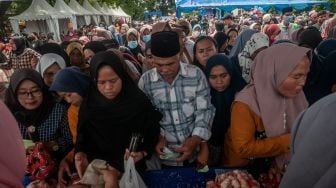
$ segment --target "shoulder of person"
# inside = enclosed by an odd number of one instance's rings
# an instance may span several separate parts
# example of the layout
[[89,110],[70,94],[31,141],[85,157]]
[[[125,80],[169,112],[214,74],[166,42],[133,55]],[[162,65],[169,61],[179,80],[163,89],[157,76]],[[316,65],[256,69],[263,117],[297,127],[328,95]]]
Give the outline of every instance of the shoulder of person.
[[56,102],[53,107],[53,110],[51,111],[55,112],[64,113],[62,112],[67,112],[67,107],[64,105],[60,103]]
[[181,66],[181,69],[184,69],[185,73],[184,75],[183,73],[184,76],[189,77],[202,77],[203,74],[204,76],[204,74],[200,68],[196,66],[191,64],[181,63],[180,62]]

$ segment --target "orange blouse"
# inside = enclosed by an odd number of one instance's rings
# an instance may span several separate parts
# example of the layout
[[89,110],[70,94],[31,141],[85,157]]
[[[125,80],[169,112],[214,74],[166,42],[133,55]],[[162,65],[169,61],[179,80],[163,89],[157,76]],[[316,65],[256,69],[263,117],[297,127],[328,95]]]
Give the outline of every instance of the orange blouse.
[[232,107],[231,118],[231,125],[226,135],[224,143],[224,152],[223,165],[226,166],[236,167],[240,167],[248,165],[250,161],[249,158],[255,158],[272,157],[289,152],[289,147],[290,133],[278,136],[267,138],[258,141],[255,137],[255,132],[263,132],[265,129],[261,118],[252,111],[249,106],[244,103],[238,101],[233,103]]
[[[77,136],[78,116],[79,112],[79,107],[72,105],[68,108],[68,121],[70,130],[72,135],[73,142],[75,145]],[[73,161],[74,157],[74,150],[70,151],[66,157],[69,161]]]

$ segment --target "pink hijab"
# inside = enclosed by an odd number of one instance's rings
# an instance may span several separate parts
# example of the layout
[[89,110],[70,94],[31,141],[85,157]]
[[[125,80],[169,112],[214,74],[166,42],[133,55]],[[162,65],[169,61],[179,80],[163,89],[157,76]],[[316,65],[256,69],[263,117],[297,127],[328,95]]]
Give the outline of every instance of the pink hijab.
[[286,98],[279,93],[276,88],[282,83],[301,61],[304,56],[311,53],[308,48],[300,47],[294,44],[288,43],[280,43],[272,46],[264,50],[257,55],[252,68],[252,75],[251,84],[245,87],[241,92],[237,94],[235,101],[239,101],[248,105],[254,113],[255,112],[262,119],[267,137],[272,137],[281,135],[290,132],[294,122],[299,113],[308,107],[308,103],[302,90],[295,98]]
[[2,101],[0,101],[0,135],[1,133],[0,140],[0,153],[1,151],[0,160],[0,187],[23,187],[23,179],[25,171],[25,150],[23,145],[23,141],[19,131],[17,123],[11,113]]

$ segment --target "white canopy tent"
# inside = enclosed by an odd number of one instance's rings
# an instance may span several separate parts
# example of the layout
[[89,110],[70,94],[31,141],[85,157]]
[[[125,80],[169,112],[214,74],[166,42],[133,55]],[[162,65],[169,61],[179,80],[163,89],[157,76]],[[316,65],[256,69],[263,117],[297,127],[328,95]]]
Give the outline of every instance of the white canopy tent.
[[116,10],[117,13],[118,11],[118,14],[122,17],[123,17],[129,22],[131,20],[131,16],[125,13],[121,8],[122,7],[118,7]]
[[[82,17],[83,20],[85,18],[79,13],[73,10],[62,0],[56,0],[56,2],[54,6],[55,9],[63,14],[70,14],[72,15],[72,19],[71,19],[73,26],[74,29],[77,29],[77,17]],[[67,31],[66,22],[64,26],[64,24],[60,24],[60,28],[64,28],[65,31],[66,29]]]
[[95,9],[88,1],[89,0],[84,0],[83,3],[83,8],[84,8],[89,11],[93,13],[95,16],[92,18],[97,19],[95,21],[97,25],[101,22],[101,20],[100,16],[101,16],[105,15],[101,12]]
[[96,16],[91,12],[82,7],[76,0],[70,0],[70,1],[68,5],[71,9],[79,13],[84,16],[85,22],[85,24],[81,23],[77,23],[80,25],[88,25],[92,23],[92,24],[96,24],[97,26],[98,22],[97,18],[95,18]]
[[104,19],[106,24],[108,25],[112,23],[111,21],[113,20],[109,18],[113,16],[111,13],[107,12],[101,7],[97,1],[95,1],[93,5],[94,8],[99,11],[103,13],[104,14],[103,17]]
[[19,26],[19,21],[26,21],[26,28],[27,32],[45,32],[43,33],[53,32],[56,40],[61,42],[59,24],[59,20],[64,21],[72,18],[72,14],[63,14],[54,9],[53,7],[44,0],[33,0],[29,8],[27,8],[24,12],[17,16],[9,17],[10,22],[15,33],[20,33]]

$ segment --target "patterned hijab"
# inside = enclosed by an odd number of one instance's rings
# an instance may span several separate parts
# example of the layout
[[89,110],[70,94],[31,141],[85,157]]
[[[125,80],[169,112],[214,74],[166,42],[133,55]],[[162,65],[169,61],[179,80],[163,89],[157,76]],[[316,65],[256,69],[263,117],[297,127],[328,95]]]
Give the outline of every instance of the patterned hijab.
[[[295,120],[299,113],[308,107],[308,103],[302,90],[295,98],[286,98],[277,91],[277,87],[282,83],[301,61],[303,57],[307,55],[311,57],[309,48],[299,47],[296,45],[288,43],[283,43],[281,44],[274,45],[263,51],[258,54],[253,65],[251,83],[240,92],[237,95],[235,101],[239,101],[247,104],[254,113],[261,117],[267,137],[272,137],[281,135],[287,133],[289,133]],[[280,160],[277,160],[280,167],[288,160],[289,156],[282,156]]]
[[253,62],[253,61],[251,58],[252,55],[258,50],[264,47],[268,47],[269,45],[269,41],[268,36],[262,33],[254,33],[251,38],[246,44],[242,52],[238,55],[239,63],[239,64],[242,69],[242,75],[246,82],[249,83],[251,78],[250,73],[250,69]]

